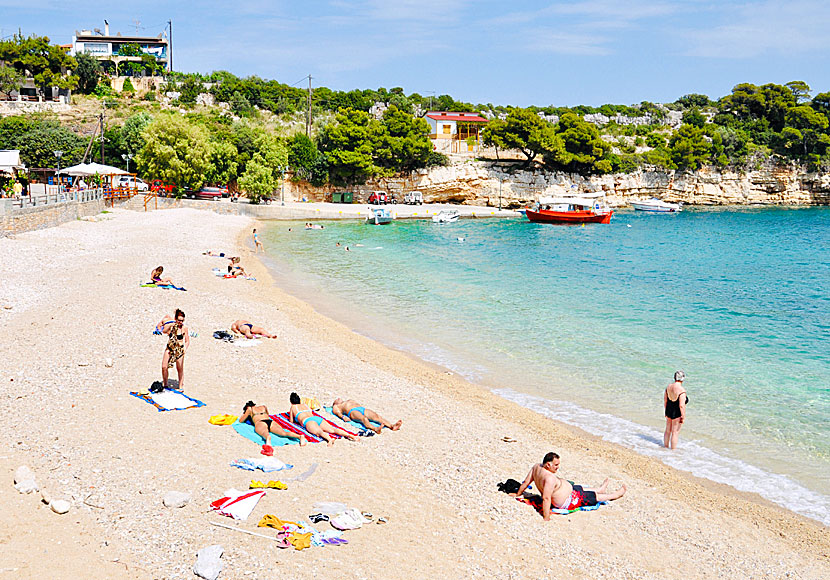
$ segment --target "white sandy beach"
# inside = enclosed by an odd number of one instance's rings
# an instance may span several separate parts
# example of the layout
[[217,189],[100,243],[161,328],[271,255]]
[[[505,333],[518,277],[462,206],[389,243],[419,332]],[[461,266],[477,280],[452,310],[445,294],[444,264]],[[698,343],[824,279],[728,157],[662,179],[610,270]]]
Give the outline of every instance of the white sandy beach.
[[[460,578],[830,578],[830,534],[825,526],[772,505],[758,497],[687,476],[653,460],[546,419],[445,372],[354,333],[280,290],[249,249],[252,220],[187,209],[146,212],[116,210],[98,222],[80,221],[0,240],[3,280],[0,297],[4,361],[0,375],[6,419],[0,426],[0,578],[191,578],[197,550],[216,543],[224,547],[222,578]],[[259,448],[227,427],[208,424],[211,414],[239,414],[248,398],[268,406],[272,413],[287,410],[290,391],[329,402],[338,395],[354,398],[393,421],[403,419],[403,429],[354,442],[277,447],[275,457],[296,467],[284,473],[247,472],[227,465],[236,458],[258,457]],[[339,501],[390,520],[345,533],[348,546],[279,550],[273,541],[211,526],[209,521],[238,525],[210,511],[209,504],[230,488],[246,489],[250,480],[291,479],[317,463],[317,470],[304,482],[288,482],[288,491],[269,490],[240,528],[274,535],[272,530],[255,526],[265,513],[287,520],[307,519],[316,501]],[[509,477],[521,480],[530,466],[552,449],[562,456],[561,474],[582,484],[597,485],[608,475],[612,490],[624,482],[630,490],[625,497],[596,511],[554,517],[547,523],[532,509],[495,490],[497,483]],[[154,324],[178,307],[185,311],[189,328],[198,332],[185,359],[185,393],[206,403],[206,407],[164,413],[128,394],[159,379],[165,339],[151,334]],[[252,349],[214,341],[212,334],[238,318],[248,319],[279,335]],[[68,515],[54,515],[36,494],[21,495],[12,487],[15,468],[28,464],[49,494],[73,501]],[[217,278],[210,270],[227,262],[201,254],[208,248],[238,253],[256,281]],[[138,287],[156,265],[188,292]],[[181,510],[162,506],[162,495],[172,490],[191,493],[191,502]]]

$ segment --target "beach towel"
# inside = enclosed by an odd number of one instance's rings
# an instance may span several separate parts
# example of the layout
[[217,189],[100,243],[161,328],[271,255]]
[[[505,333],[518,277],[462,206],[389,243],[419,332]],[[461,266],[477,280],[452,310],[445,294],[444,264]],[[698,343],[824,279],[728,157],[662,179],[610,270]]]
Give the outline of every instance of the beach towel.
[[233,341],[233,344],[238,347],[248,348],[253,347],[259,346],[261,343],[261,341],[257,339],[248,339],[244,337],[242,339]]
[[260,470],[267,473],[270,472],[292,469],[293,465],[284,463],[273,457],[261,457],[259,458],[249,458],[237,459],[230,463],[231,466],[250,471]]
[[[290,417],[288,412],[283,412],[276,416],[271,416],[272,419],[279,418],[279,424],[284,428],[296,433],[301,433],[306,436],[309,442],[318,442],[324,440],[312,434],[296,423],[290,421]],[[359,433],[355,432],[344,426],[332,422],[325,416],[316,411],[312,411],[313,415],[322,419],[331,426],[339,428],[354,436],[358,436]],[[331,438],[338,439],[342,437],[331,433]]]
[[[356,429],[358,433],[362,431],[367,431],[366,427],[360,422],[355,421],[350,419],[347,422],[334,415],[332,407],[324,407],[324,410],[340,422],[345,424],[352,429]],[[370,423],[375,424],[373,425],[381,426],[381,424],[370,420]],[[339,427],[344,428],[340,424]]]
[[158,411],[167,411],[187,409],[192,407],[195,408],[206,406],[203,402],[188,396],[178,391],[165,390],[158,393],[151,393],[141,394],[138,392],[130,392],[129,394],[138,398],[156,407]]
[[155,287],[165,289],[173,289],[181,291],[188,291],[183,287],[178,287],[174,285],[168,284],[142,283],[139,287]]
[[242,521],[246,520],[262,497],[267,493],[263,490],[241,492],[234,489],[231,489],[225,492],[225,496],[210,503],[212,509],[223,515]]
[[[253,426],[247,422],[243,423],[236,422],[231,425],[236,432],[260,446],[264,445],[265,441],[255,430]],[[299,445],[299,440],[285,437],[281,437],[272,433],[271,438],[271,446],[274,447],[288,445]],[[282,423],[273,415],[269,417],[282,426]],[[315,438],[313,441],[307,437],[310,442],[319,442],[320,440]],[[298,433],[293,430],[292,432]]]
[[[516,497],[516,500],[531,506],[535,508],[538,513],[542,514],[542,496],[537,494],[536,495]],[[593,506],[585,506],[570,510],[565,509],[551,508],[551,514],[566,515],[579,511],[593,511],[598,509],[602,505],[607,505],[608,502],[600,502]]]

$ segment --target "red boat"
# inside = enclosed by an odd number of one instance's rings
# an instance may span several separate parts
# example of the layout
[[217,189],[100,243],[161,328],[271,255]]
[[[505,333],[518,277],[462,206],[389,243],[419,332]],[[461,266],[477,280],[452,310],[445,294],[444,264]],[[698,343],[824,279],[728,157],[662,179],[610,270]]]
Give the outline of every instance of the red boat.
[[542,198],[532,207],[525,210],[525,214],[531,222],[542,223],[596,223],[609,224],[613,213],[599,196],[591,197],[576,197]]

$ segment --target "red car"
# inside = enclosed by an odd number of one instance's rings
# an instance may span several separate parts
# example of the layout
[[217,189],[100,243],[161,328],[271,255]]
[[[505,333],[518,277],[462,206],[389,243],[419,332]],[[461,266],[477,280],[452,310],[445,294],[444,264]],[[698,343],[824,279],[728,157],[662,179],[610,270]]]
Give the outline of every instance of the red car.
[[187,196],[194,199],[213,200],[218,200],[224,197],[230,196],[226,187],[221,187],[203,186],[199,191],[190,191]]
[[383,204],[387,203],[388,199],[387,193],[382,191],[375,191],[371,193],[368,199],[368,204]]
[[150,191],[162,196],[169,197],[173,196],[177,186],[164,183],[162,180],[157,179],[150,182]]

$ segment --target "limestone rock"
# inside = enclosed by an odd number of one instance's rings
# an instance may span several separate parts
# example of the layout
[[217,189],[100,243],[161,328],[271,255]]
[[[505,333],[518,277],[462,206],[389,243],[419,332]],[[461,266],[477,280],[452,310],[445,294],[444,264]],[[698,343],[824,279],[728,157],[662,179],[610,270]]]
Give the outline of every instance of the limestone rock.
[[181,508],[188,504],[191,498],[190,494],[183,492],[171,491],[166,493],[163,499],[164,505],[169,508]]
[[223,564],[220,559],[224,550],[221,545],[213,545],[202,549],[197,552],[197,560],[193,568],[193,573],[206,580],[216,580],[223,568]]
[[110,368],[113,366],[114,362],[112,358],[106,358],[104,362],[105,366],[105,367]]
[[35,479],[34,474],[28,466],[22,465],[16,470],[14,480],[15,481],[14,486],[17,491],[27,494],[39,491],[39,487]]
[[68,512],[70,508],[70,502],[66,500],[57,499],[50,502],[50,507],[54,513],[60,514],[64,514]]

